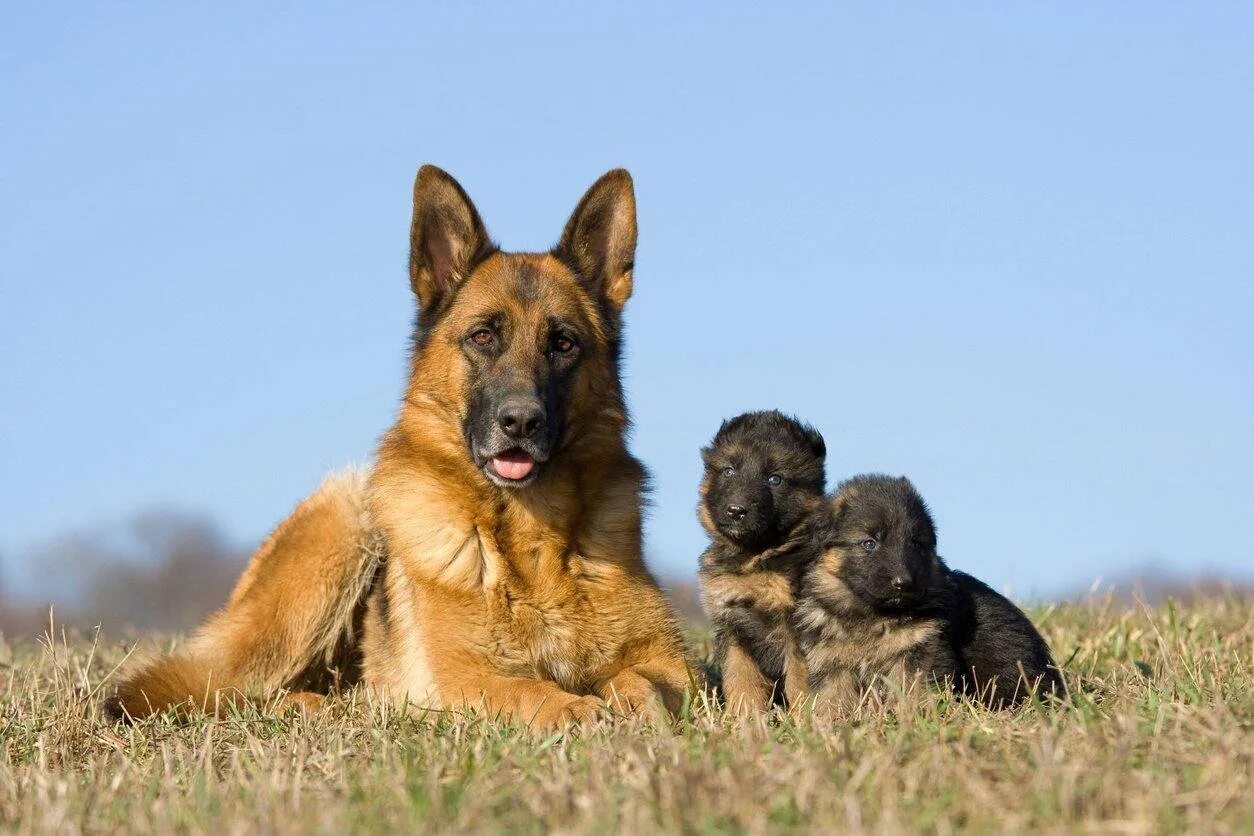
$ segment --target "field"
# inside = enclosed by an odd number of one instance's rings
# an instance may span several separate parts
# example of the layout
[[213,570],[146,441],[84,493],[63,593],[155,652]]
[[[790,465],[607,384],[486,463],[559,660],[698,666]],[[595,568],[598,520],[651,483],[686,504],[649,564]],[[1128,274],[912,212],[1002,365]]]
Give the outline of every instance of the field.
[[130,647],[101,638],[60,634],[51,642],[0,640],[0,830],[16,832],[153,831],[232,832],[373,831],[377,830],[626,832],[949,831],[1254,832],[1254,803],[1249,773],[1254,745],[1254,608],[1249,597],[1231,595],[1151,607],[1106,599],[1031,611],[1070,674],[1074,703],[1064,709],[1033,706],[1002,716],[939,696],[907,717],[876,707],[835,727],[805,715],[733,720],[700,701],[672,728],[648,728],[633,720],[609,720],[579,735],[536,735],[469,717],[404,717],[351,693],[316,715],[275,717],[259,712],[181,726],[160,718],[129,729],[104,723],[98,713],[103,684]]

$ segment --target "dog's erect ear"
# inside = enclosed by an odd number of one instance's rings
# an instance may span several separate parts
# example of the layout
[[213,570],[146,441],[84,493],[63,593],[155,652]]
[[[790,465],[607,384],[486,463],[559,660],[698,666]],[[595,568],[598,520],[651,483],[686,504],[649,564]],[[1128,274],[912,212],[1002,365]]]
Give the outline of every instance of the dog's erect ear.
[[476,209],[458,182],[443,170],[433,165],[425,165],[419,170],[414,186],[409,265],[411,285],[423,311],[436,309],[449,291],[456,287],[479,261],[492,250],[492,244]]
[[818,458],[823,459],[826,457],[826,447],[824,439],[820,432],[808,425],[804,425],[804,429],[806,440],[810,448],[811,453]]
[[632,293],[632,276],[637,238],[636,209],[633,184],[630,174],[625,169],[615,169],[602,176],[585,194],[571,216],[554,253],[573,267],[592,295],[607,300],[615,311],[620,311]]
[[812,454],[817,461],[818,471],[817,487],[821,493],[825,489],[826,481],[826,457],[827,451],[825,442],[821,433],[811,427],[807,426],[807,436]]
[[811,512],[810,527],[810,532],[815,545],[822,550],[827,549],[832,543],[837,532],[838,513],[833,504],[825,503]]
[[898,480],[899,485],[908,492],[908,501],[915,503],[932,537],[935,538],[937,533],[935,522],[930,509],[927,503],[909,478],[903,475]]
[[729,420],[725,419],[720,423],[719,428],[708,445],[702,447],[700,453],[703,464],[708,468],[712,465],[714,452],[718,448],[729,425]]
[[852,485],[845,485],[839,489],[829,505],[831,517],[834,525],[838,526],[842,524],[854,501],[859,497],[860,493],[857,487]]

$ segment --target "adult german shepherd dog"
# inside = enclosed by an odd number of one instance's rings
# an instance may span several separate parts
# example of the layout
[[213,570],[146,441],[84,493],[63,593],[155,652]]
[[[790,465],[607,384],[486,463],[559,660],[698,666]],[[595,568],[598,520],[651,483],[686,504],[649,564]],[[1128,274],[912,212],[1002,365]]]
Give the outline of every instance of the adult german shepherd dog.
[[289,516],[258,549],[225,606],[198,631],[183,654],[155,658],[121,683],[106,708],[116,718],[137,719],[174,706],[212,711],[248,694],[311,704],[335,688],[361,681],[384,698],[422,708],[451,709],[466,706],[537,727],[588,720],[607,707],[649,715],[679,708],[693,679],[678,624],[641,555],[641,509],[646,473],[624,444],[628,421],[620,378],[621,313],[632,290],[637,231],[633,182],[625,170],[608,171],[582,198],[553,251],[505,254],[492,243],[477,211],[460,185],[439,167],[423,166],[415,180],[409,273],[418,308],[408,384],[396,424],[383,436],[373,469],[330,478]]

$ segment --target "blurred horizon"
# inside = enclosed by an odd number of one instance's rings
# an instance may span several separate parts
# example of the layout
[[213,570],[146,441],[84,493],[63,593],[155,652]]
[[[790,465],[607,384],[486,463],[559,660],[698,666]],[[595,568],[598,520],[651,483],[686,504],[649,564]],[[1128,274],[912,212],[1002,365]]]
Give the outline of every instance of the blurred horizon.
[[[168,509],[150,509],[120,523],[67,532],[41,545],[30,557],[46,574],[60,578],[54,588],[45,581],[24,589],[14,588],[0,572],[0,641],[50,635],[56,640],[62,630],[90,632],[97,628],[108,634],[185,632],[196,628],[208,615],[222,607],[252,553],[250,548],[229,541],[220,528],[201,515]],[[1111,577],[1100,578],[1087,585],[1075,585],[1042,598],[1017,596],[1020,604],[1049,604],[1109,597],[1152,604],[1171,598],[1182,601],[1231,596],[1254,601],[1254,582],[1203,572],[1182,572],[1159,562],[1147,561]],[[690,624],[705,622],[696,580],[691,574],[662,574],[658,579],[679,615]]]
[[[1247,146],[1254,131],[1254,7],[1222,3],[1187,9],[1165,3],[944,9],[918,4],[764,7],[744,3],[523,8],[499,3],[383,11],[320,4],[261,8],[228,2],[211,8],[6,6],[0,10],[0,266],[0,504],[0,594],[19,601],[86,600],[93,582],[120,608],[138,606],[113,587],[168,588],[167,580],[99,569],[156,563],[189,577],[239,559],[331,470],[367,461],[400,400],[413,307],[405,273],[411,178],[424,161],[445,167],[464,187],[505,249],[543,250],[554,242],[580,195],[607,168],[626,166],[636,179],[640,232],[635,295],[628,305],[625,367],[633,449],[654,475],[646,552],[660,577],[690,579],[705,539],[694,516],[702,446],[725,416],[774,407],[811,421],[827,437],[829,485],[864,470],[909,474],[935,511],[946,559],[1020,599],[1065,596],[1103,576],[1254,580],[1247,516],[1254,502],[1254,165]],[[176,519],[199,533],[180,546],[126,535],[134,518]]]

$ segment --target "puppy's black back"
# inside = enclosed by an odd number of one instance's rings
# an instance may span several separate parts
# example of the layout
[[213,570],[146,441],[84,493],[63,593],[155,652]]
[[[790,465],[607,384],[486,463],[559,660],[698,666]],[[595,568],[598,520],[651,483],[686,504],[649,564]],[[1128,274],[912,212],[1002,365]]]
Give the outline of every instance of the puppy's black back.
[[1033,684],[1037,694],[1062,693],[1064,686],[1047,644],[1028,618],[1016,605],[981,581],[961,571],[951,570],[949,574],[951,602],[949,636],[959,666],[955,686],[963,693],[998,709],[1020,702],[1029,695],[1023,680]]

